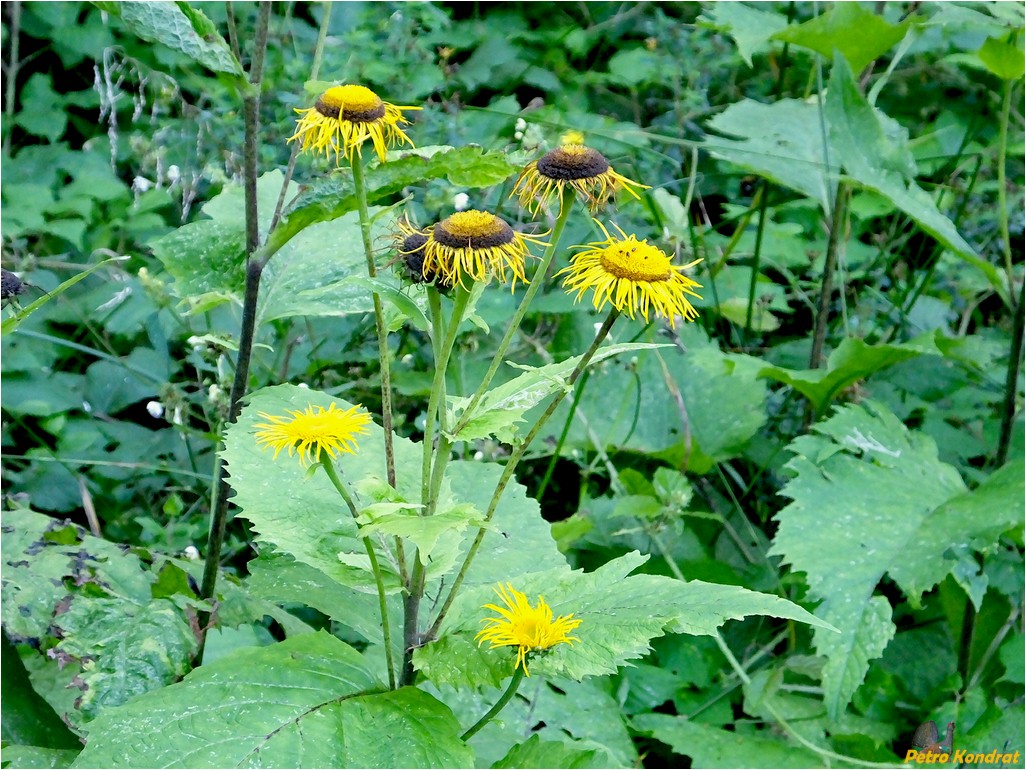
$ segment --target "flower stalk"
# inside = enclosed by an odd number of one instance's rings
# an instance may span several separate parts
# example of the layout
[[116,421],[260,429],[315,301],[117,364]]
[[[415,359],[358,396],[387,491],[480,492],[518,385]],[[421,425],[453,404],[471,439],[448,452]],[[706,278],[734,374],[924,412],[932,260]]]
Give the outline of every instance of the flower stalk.
[[523,668],[519,667],[515,669],[509,684],[506,689],[489,711],[484,714],[478,721],[461,735],[461,740],[467,741],[489,723],[509,702],[513,698],[525,676],[526,672]]

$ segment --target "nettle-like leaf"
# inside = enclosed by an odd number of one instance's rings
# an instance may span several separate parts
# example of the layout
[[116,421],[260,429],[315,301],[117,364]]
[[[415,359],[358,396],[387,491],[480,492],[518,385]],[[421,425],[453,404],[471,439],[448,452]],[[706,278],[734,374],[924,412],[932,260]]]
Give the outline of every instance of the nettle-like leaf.
[[765,47],[775,33],[787,27],[787,18],[780,13],[759,9],[739,3],[717,3],[704,8],[699,20],[701,24],[712,27],[728,34],[733,38],[739,53],[749,67],[753,66],[752,55]]
[[823,369],[792,370],[781,367],[760,367],[759,375],[791,386],[808,398],[817,414],[821,414],[831,402],[843,389],[881,370],[923,354],[941,355],[932,332],[905,343],[870,345],[858,338],[847,337],[831,352]]
[[183,2],[164,2],[99,2],[93,3],[102,10],[120,18],[130,32],[149,42],[157,42],[183,53],[210,70],[238,76],[242,75],[242,68],[214,24],[200,11]]
[[472,505],[460,504],[445,510],[440,510],[429,516],[424,516],[408,505],[400,505],[394,510],[384,510],[380,507],[389,504],[376,504],[363,509],[360,519],[360,531],[364,536],[380,532],[405,538],[417,546],[420,558],[426,567],[432,552],[442,535],[448,532],[463,532],[468,526],[495,528],[485,521],[483,513]]
[[535,733],[526,742],[515,744],[504,757],[491,765],[491,767],[508,769],[521,768],[560,767],[569,770],[580,768],[606,768],[606,764],[600,757],[598,750],[593,749],[585,750],[572,748],[560,741],[544,741]]
[[[533,603],[540,594],[556,616],[570,614],[583,621],[574,633],[582,642],[559,645],[528,665],[532,672],[575,679],[612,673],[627,661],[646,654],[651,639],[669,632],[711,636],[727,619],[740,619],[754,614],[793,619],[829,629],[828,625],[788,600],[734,586],[713,584],[696,581],[685,582],[658,575],[630,574],[648,559],[635,551],[610,562],[591,573],[561,570],[506,576]],[[476,649],[471,641],[490,611],[481,608],[497,600],[491,586],[462,591],[441,629],[441,642],[429,644],[415,652],[415,663],[432,681],[455,685],[493,683],[498,660],[505,660],[506,672],[511,674],[514,658],[510,651]],[[458,650],[459,662],[450,657]],[[463,639],[462,644],[446,639]]]
[[265,647],[246,649],[194,671],[180,683],[141,697],[124,706],[106,711],[94,721],[89,741],[75,764],[80,767],[470,767],[472,752],[459,738],[459,725],[446,705],[414,687],[388,692],[355,650],[323,631]]
[[[271,452],[256,445],[254,424],[263,420],[258,414],[287,415],[287,410],[305,410],[309,405],[351,407],[349,403],[320,392],[285,384],[254,392],[236,423],[227,430],[224,454],[235,495],[233,501],[263,539],[279,551],[323,572],[332,581],[363,591],[374,585],[366,563],[367,559],[354,518],[322,471],[309,475],[296,458],[283,453],[274,461]],[[468,585],[490,582],[540,566],[567,569],[564,557],[559,553],[536,502],[527,498],[522,486],[511,483],[502,496],[478,556],[465,579]],[[437,509],[486,510],[502,469],[498,465],[456,461],[448,465]],[[362,497],[360,491],[374,488],[364,480],[385,478],[383,431],[372,423],[368,435],[359,437],[359,450],[336,461],[340,473],[355,489],[358,507],[379,501]],[[427,577],[436,581],[454,568],[478,528],[472,524],[464,529],[450,521],[435,537]],[[394,437],[398,499],[419,500],[421,489],[421,445],[400,437]],[[383,568],[392,557],[385,549],[391,537],[376,541]],[[389,591],[399,590],[394,571],[386,574]]]
[[72,664],[61,674],[80,690],[73,710],[66,715],[76,726],[93,717],[103,707],[120,704],[134,696],[172,682],[187,671],[198,646],[187,615],[175,598],[154,598],[155,575],[147,570],[140,557],[107,541],[90,536],[79,526],[25,510],[3,512],[3,578],[2,615],[5,632],[13,641],[32,644],[63,664],[84,663],[80,672]]
[[[516,424],[524,419],[523,414],[550,395],[567,388],[566,380],[580,361],[581,355],[560,362],[539,367],[510,364],[526,373],[486,392],[463,428],[457,434],[449,436],[453,440],[470,440],[495,436],[501,441],[511,443],[515,441],[517,433]],[[596,351],[589,365],[594,365],[609,357],[625,352],[636,351],[669,346],[649,343],[624,343],[605,346]],[[454,425],[462,418],[471,398],[450,398],[449,424]]]
[[817,768],[825,766],[823,757],[815,752],[767,735],[766,731],[757,732],[728,731],[679,716],[652,713],[637,716],[631,721],[634,728],[670,746],[675,753],[692,758],[692,767],[711,768],[760,767],[799,768]]
[[963,559],[959,543],[976,549],[994,541],[1000,532],[1022,520],[1022,474],[1015,468],[1001,471],[976,492],[967,494],[957,470],[939,460],[933,439],[907,429],[887,408],[871,402],[839,409],[832,418],[814,427],[814,433],[797,438],[789,447],[796,455],[787,465],[795,475],[782,492],[794,501],[778,514],[779,528],[770,553],[781,555],[796,571],[805,572],[813,598],[823,599],[816,616],[840,629],[840,635],[815,629],[816,651],[827,659],[823,672],[824,695],[830,717],[836,720],[867,673],[868,661],[880,655],[895,632],[887,599],[872,595],[882,577],[889,575],[916,604],[922,592],[959,567]]

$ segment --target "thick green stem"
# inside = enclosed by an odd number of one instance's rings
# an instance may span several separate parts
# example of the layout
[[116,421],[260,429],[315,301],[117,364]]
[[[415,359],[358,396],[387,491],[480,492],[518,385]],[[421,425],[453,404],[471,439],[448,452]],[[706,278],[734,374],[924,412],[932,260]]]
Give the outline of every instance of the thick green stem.
[[746,312],[745,330],[745,337],[746,343],[750,334],[753,317],[757,280],[761,263],[761,254],[767,216],[768,202],[769,195],[768,190],[769,182],[762,180],[762,193],[760,205],[760,217],[757,229],[751,276],[748,295],[748,304]]
[[[379,611],[381,616],[387,669],[390,689],[396,689],[390,628],[387,605],[387,600],[381,571],[373,545],[369,537],[361,537],[368,556],[376,584],[379,602]],[[358,510],[347,486],[338,473],[335,467],[330,454],[322,449],[319,460],[331,482],[345,502],[355,520],[358,516]]]
[[1004,84],[999,136],[997,165],[998,201],[998,212],[1005,268],[1007,275],[1009,289],[1008,302],[1012,304],[1014,295],[1014,274],[1012,260],[1007,199],[1006,166],[1008,126],[1010,118],[1012,87],[1012,81],[1006,80]]
[[[396,487],[393,435],[392,396],[390,377],[390,365],[387,341],[387,330],[384,323],[381,299],[378,291],[372,291],[372,297],[378,345],[382,401],[382,424],[384,435],[386,474],[389,485]],[[373,279],[377,274],[373,251],[371,232],[371,224],[367,201],[366,184],[361,156],[358,148],[352,155],[352,169],[359,216],[361,235],[365,252],[369,276]]]
[[[261,2],[248,89],[244,98],[244,183],[247,269],[245,290],[237,360],[229,404],[227,424],[234,422],[240,409],[241,400],[248,389],[248,376],[255,332],[257,304],[263,261],[256,256],[259,246],[259,225],[256,190],[258,167],[258,154],[260,85],[266,48],[271,3]],[[226,530],[229,488],[224,460],[218,462],[215,477],[213,501],[200,597],[207,599],[214,598],[222,548]],[[206,629],[209,618],[205,613],[200,618],[200,627]]]
[[[576,383],[605,339],[620,311],[612,309],[597,333],[591,345],[581,358],[567,381],[567,388],[558,392],[522,442],[515,448],[505,466],[491,499],[485,515],[485,524],[489,523],[494,515],[502,495],[513,476],[515,469],[536,436]],[[486,530],[483,526],[478,532],[462,564],[455,580],[449,591],[437,617],[425,635],[426,640],[435,637],[465,578],[470,565],[475,557],[486,534]]]
[[507,688],[499,699],[488,712],[484,715],[471,727],[461,735],[461,740],[466,741],[478,732],[492,720],[508,703],[514,696],[525,676],[525,671],[523,667],[517,667]]
[[522,300],[508,326],[504,336],[501,340],[486,374],[454,428],[452,433],[457,433],[468,423],[488,388],[503,360],[511,342],[517,331],[529,306],[545,279],[572,209],[574,190],[565,188],[562,196],[560,213],[554,225],[550,241],[543,255],[540,263]]
[[847,185],[839,183],[835,194],[820,294],[810,355],[810,368],[816,369],[820,367],[829,318],[829,310],[833,287],[833,277],[837,263],[842,234],[845,228],[845,216],[847,193]]
[[1006,462],[1011,441],[1013,423],[1016,410],[1016,398],[1018,391],[1018,381],[1023,357],[1024,327],[1024,310],[1026,310],[1026,284],[1024,282],[1014,314],[1013,328],[1002,409],[1002,417],[999,441],[995,459],[997,468],[1003,466]]

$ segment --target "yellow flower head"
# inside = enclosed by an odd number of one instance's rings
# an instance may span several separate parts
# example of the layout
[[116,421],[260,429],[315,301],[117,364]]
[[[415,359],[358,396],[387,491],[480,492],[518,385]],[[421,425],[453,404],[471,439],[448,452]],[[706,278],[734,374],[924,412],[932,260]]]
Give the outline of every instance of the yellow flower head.
[[563,138],[563,144],[525,167],[518,178],[510,197],[518,193],[521,205],[534,214],[556,194],[561,200],[564,189],[569,187],[577,191],[593,213],[620,189],[625,190],[637,199],[641,199],[635,189],[650,189],[645,185],[635,182],[615,172],[605,157],[597,151],[584,145],[582,135],[578,132],[568,132]]
[[423,245],[423,274],[439,275],[448,285],[463,284],[464,276],[473,281],[483,281],[494,275],[505,283],[508,269],[512,274],[514,286],[517,280],[525,282],[524,265],[528,242],[544,245],[538,238],[515,231],[507,222],[491,213],[477,210],[469,210],[456,213],[432,226],[419,231],[401,220],[397,223],[400,231],[407,239],[420,231],[428,238]]
[[523,593],[516,590],[508,583],[495,589],[506,607],[486,603],[483,607],[498,613],[503,617],[483,619],[482,623],[488,624],[476,636],[479,645],[485,641],[489,642],[492,649],[504,646],[518,646],[516,667],[522,667],[528,677],[527,656],[530,652],[547,650],[558,644],[580,642],[578,638],[568,635],[582,623],[571,614],[553,619],[553,613],[542,597],[538,596],[538,607],[532,607]]
[[395,238],[395,249],[398,255],[398,259],[402,264],[401,275],[413,283],[422,283],[433,284],[442,293],[448,292],[452,287],[439,273],[437,268],[425,269],[425,248],[429,239],[429,233],[413,225],[405,215],[396,220],[397,231]]
[[292,417],[273,416],[263,413],[258,414],[271,422],[255,424],[257,444],[273,448],[275,460],[284,448],[291,457],[296,449],[303,466],[319,461],[322,451],[326,452],[333,458],[342,453],[354,453],[356,448],[355,435],[368,433],[366,426],[371,422],[370,415],[358,405],[346,410],[340,410],[333,402],[328,409],[318,406],[308,406],[305,411],[286,410]]
[[387,149],[394,144],[414,144],[399,126],[409,123],[401,111],[422,109],[414,106],[396,106],[383,101],[377,94],[363,86],[350,84],[330,88],[319,97],[314,107],[295,110],[302,116],[298,119],[296,131],[287,141],[299,140],[303,151],[323,152],[328,158],[334,150],[337,164],[340,154],[352,162],[353,153],[360,153],[363,142],[370,139],[380,160],[384,161]]
[[556,275],[568,274],[562,286],[568,291],[577,291],[577,302],[588,288],[594,289],[593,304],[597,310],[609,304],[633,318],[638,310],[647,321],[650,308],[659,316],[667,318],[672,328],[678,315],[687,320],[694,320],[699,315],[685,295],[702,298],[693,290],[702,286],[682,273],[702,260],[681,266],[672,264],[670,257],[645,240],[638,241],[634,235],[628,236],[618,228],[621,238],[611,236],[602,224],[595,220],[606,236],[606,240],[592,243],[579,247],[585,249],[571,258],[571,264]]

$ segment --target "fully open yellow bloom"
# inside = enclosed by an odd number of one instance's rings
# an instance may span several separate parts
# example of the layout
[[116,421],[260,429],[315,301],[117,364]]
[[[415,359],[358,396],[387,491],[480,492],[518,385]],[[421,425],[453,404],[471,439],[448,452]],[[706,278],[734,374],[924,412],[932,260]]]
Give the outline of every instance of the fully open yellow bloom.
[[400,219],[398,223],[399,231],[408,238],[420,232],[428,239],[416,248],[423,249],[422,271],[426,275],[440,275],[447,285],[462,284],[465,277],[473,281],[483,281],[495,276],[505,283],[508,271],[512,273],[514,286],[517,279],[525,283],[524,266],[528,242],[544,245],[538,238],[515,231],[507,222],[491,213],[477,210],[470,210],[456,213],[436,224],[419,231]]
[[685,295],[702,298],[693,290],[702,286],[682,273],[702,260],[697,260],[686,265],[674,265],[667,254],[644,240],[638,241],[634,235],[628,236],[618,228],[621,238],[611,236],[602,224],[596,220],[607,240],[587,244],[584,250],[571,258],[571,264],[556,275],[568,274],[562,286],[569,291],[576,291],[578,302],[586,290],[594,288],[593,305],[597,310],[609,303],[633,319],[638,311],[648,320],[650,308],[657,315],[668,319],[672,328],[678,315],[687,320],[694,320],[699,315]]
[[414,144],[399,126],[409,123],[401,111],[422,109],[414,106],[396,106],[383,101],[378,95],[364,86],[350,84],[330,88],[319,97],[314,107],[295,110],[302,116],[298,119],[296,131],[287,141],[300,140],[302,150],[323,151],[328,158],[334,150],[337,164],[340,154],[351,162],[354,153],[361,153],[361,145],[369,138],[380,160],[384,160],[387,149],[394,144]]
[[639,194],[632,188],[647,189],[649,187],[633,181],[615,172],[605,157],[597,151],[584,145],[580,132],[569,132],[563,138],[563,144],[525,167],[518,178],[511,195],[518,194],[521,205],[534,214],[555,195],[561,199],[564,188],[570,187],[578,192],[593,212],[619,190],[623,189],[639,200]]
[[257,444],[273,448],[275,460],[284,448],[291,457],[296,451],[304,467],[318,461],[323,450],[333,458],[342,453],[354,453],[356,449],[355,435],[368,433],[366,426],[371,422],[371,416],[358,405],[343,411],[333,403],[327,408],[309,405],[305,411],[286,410],[292,417],[273,416],[263,413],[258,414],[271,422],[255,424]]
[[486,627],[477,634],[478,645],[486,641],[490,643],[492,649],[503,646],[518,646],[516,667],[522,667],[528,677],[527,656],[531,652],[548,650],[558,644],[580,642],[578,638],[568,635],[583,622],[573,618],[573,614],[553,618],[553,613],[542,597],[538,596],[538,607],[532,607],[526,596],[507,583],[495,589],[506,607],[486,603],[483,608],[499,613],[502,617],[483,619]]

